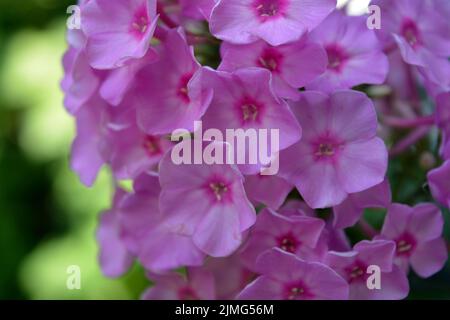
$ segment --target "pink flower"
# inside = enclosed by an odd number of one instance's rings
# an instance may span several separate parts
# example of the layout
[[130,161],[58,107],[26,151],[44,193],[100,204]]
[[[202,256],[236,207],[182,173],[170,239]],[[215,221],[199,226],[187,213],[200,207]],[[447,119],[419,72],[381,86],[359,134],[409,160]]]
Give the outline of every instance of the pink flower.
[[125,245],[120,236],[119,211],[119,207],[120,203],[127,194],[122,189],[117,189],[114,197],[113,206],[110,210],[103,213],[100,218],[100,222],[96,234],[100,249],[99,254],[99,261],[103,274],[108,277],[118,277],[124,274],[131,266],[134,260],[132,255]]
[[364,191],[358,193],[350,194],[346,200],[333,208],[334,217],[333,224],[334,228],[346,228],[352,226],[360,219],[365,208],[387,208],[391,203],[391,192],[388,180],[385,180],[384,182]]
[[302,35],[316,27],[336,6],[336,0],[225,0],[220,0],[213,9],[210,20],[210,27],[211,33],[219,39],[238,44],[244,44],[253,42],[259,39],[263,40],[274,46],[292,42],[300,39]]
[[214,280],[212,274],[200,268],[188,268],[186,277],[174,272],[173,273],[158,275],[160,274],[149,274],[150,279],[155,282],[155,285],[145,291],[141,298],[144,300],[213,300],[215,296]]
[[246,193],[248,197],[253,203],[257,204],[262,203],[270,208],[275,210],[279,208],[284,202],[286,198],[290,192],[293,188],[293,186],[285,180],[277,176],[271,175],[264,175],[259,174],[255,175],[246,177],[244,185]]
[[[350,290],[350,294],[349,298],[353,300],[396,300],[405,298],[408,294],[409,290],[408,280],[403,271],[393,264],[395,249],[395,243],[392,241],[379,240],[371,241],[364,241],[359,242],[355,245],[352,251],[346,252],[329,251],[327,258],[327,264],[342,276],[349,284]],[[371,289],[367,288],[367,280],[370,275],[367,271],[370,266],[376,266],[380,268],[381,274],[381,289]]]
[[157,20],[156,13],[156,0],[91,0],[84,5],[82,9],[82,28],[87,37],[87,41],[86,50],[91,66],[97,69],[111,69],[123,66],[131,60],[141,58],[145,55],[149,48],[151,39],[155,29]]
[[280,175],[286,178],[289,182],[294,183],[308,205],[313,208],[322,208],[335,206],[343,202],[349,194],[360,192],[370,188],[382,182],[386,173],[387,163],[387,153],[386,148],[382,140],[376,137],[377,121],[376,115],[372,102],[362,93],[354,91],[340,91],[328,96],[319,92],[303,92],[299,101],[290,104],[303,130],[303,137],[301,141],[280,154]]
[[153,50],[149,50],[145,56],[140,59],[131,61],[123,66],[110,71],[102,83],[99,92],[101,97],[110,104],[114,106],[117,106],[121,104],[126,94],[132,89],[135,84],[135,81],[137,73],[146,66],[154,62],[158,59],[157,53]]
[[241,292],[237,298],[245,300],[251,299],[254,300],[321,300],[328,299],[335,300],[348,299],[349,291],[349,286],[345,280],[329,267],[321,263],[304,261],[294,255],[275,248],[261,255],[257,262],[258,271],[261,275]]
[[442,132],[442,143],[440,151],[441,155],[446,159],[450,159],[450,94],[448,91],[447,93],[443,93],[437,96],[436,101],[436,122],[438,126]]
[[245,45],[235,45],[227,42],[223,42],[221,48],[222,60],[218,70],[231,72],[241,68],[250,67],[261,67],[267,69],[272,73],[273,87],[276,94],[280,97],[294,99],[298,98],[298,88],[303,87],[320,75],[326,70],[327,60],[326,53],[322,47],[309,41],[304,36],[302,39],[293,43],[275,47],[271,46],[263,41],[257,41],[253,43]]
[[310,35],[311,41],[315,41],[320,44],[325,48],[328,59],[327,71],[311,83],[307,85],[307,89],[329,92],[341,89],[349,89],[357,85],[368,83],[369,84],[382,84],[386,78],[388,71],[388,59],[382,51],[382,47],[373,31],[367,28],[366,24],[367,18],[362,16],[360,17],[354,17],[347,16],[340,11],[335,11],[322,22]]
[[135,117],[135,112],[131,112],[123,117],[129,120],[129,125],[117,128],[111,124],[104,131],[104,137],[101,143],[101,149],[104,160],[110,165],[116,179],[133,179],[137,177],[141,174],[156,167],[163,156],[173,145],[168,137],[148,135],[142,132],[136,124]]
[[[269,157],[297,142],[301,136],[301,128],[285,101],[276,97],[272,89],[272,79],[271,74],[268,70],[261,68],[244,68],[231,73],[223,72],[216,72],[208,68],[204,75],[205,85],[214,90],[214,96],[210,106],[203,118],[203,126],[207,129],[212,128],[220,130],[224,138],[228,129],[240,129],[244,130],[251,129],[266,129],[268,134],[266,155]],[[245,174],[253,174],[258,173],[264,164],[261,159],[257,159],[256,164],[239,164],[239,169]],[[272,146],[272,129],[278,130],[279,136],[279,146]],[[250,148],[248,147],[245,151],[249,157]],[[257,139],[260,145],[261,140]],[[259,154],[261,150],[257,150]]]
[[209,20],[212,10],[217,0],[179,0],[181,8],[182,14],[187,17],[197,20]]
[[250,270],[257,271],[256,266],[257,257],[264,252],[273,248],[279,248],[284,251],[291,253],[301,258],[308,260],[317,258],[318,254],[315,250],[325,225],[325,223],[320,219],[298,215],[294,216],[283,216],[272,210],[268,209],[264,209],[258,214],[256,224],[251,230],[249,237],[242,251],[241,256],[242,261]]
[[394,39],[399,48],[404,61],[421,69],[429,76],[431,80],[437,83],[442,82],[448,82],[448,71],[449,63],[447,59],[450,54],[450,42],[448,39],[448,24],[443,15],[439,14],[435,7],[425,1],[419,0],[399,0],[395,1],[385,0],[375,0],[372,4],[380,5],[383,17],[383,23],[380,32],[381,36],[389,43],[391,40],[390,35]]
[[134,192],[126,196],[122,201],[120,205],[119,218],[121,239],[125,244],[130,252],[137,256],[139,260],[146,269],[156,272],[160,272],[183,266],[198,266],[203,263],[204,255],[194,244],[191,238],[182,234],[176,232],[165,222],[166,217],[159,209],[159,198],[161,189],[159,185],[158,177],[150,174],[145,174],[136,179],[134,186]]
[[238,254],[233,254],[232,256],[221,258],[210,258],[205,262],[204,269],[208,272],[212,272],[215,282],[216,294],[216,298],[220,300],[227,300],[234,299],[239,292],[252,280],[255,275],[244,266]]
[[414,207],[398,204],[391,205],[388,211],[381,233],[377,238],[393,240],[396,244],[396,254],[395,261],[403,270],[407,272],[410,265],[419,276],[426,278],[438,272],[444,265],[447,259],[447,250],[445,242],[441,237],[443,226],[443,218],[439,208],[431,204],[422,203]]
[[88,61],[84,50],[85,38],[81,31],[75,30],[70,30],[67,36],[70,46],[63,58],[63,65],[65,74],[61,83],[61,87],[65,95],[64,98],[64,104],[66,108],[71,114],[75,114],[96,92],[100,83],[101,79],[103,75],[98,71],[91,68]]
[[193,49],[189,47],[181,31],[174,29],[168,32],[159,50],[160,60],[143,68],[138,74],[134,91],[134,103],[136,107],[139,126],[148,134],[158,135],[170,133],[177,129],[182,128],[193,131],[194,121],[200,119],[208,107],[212,97],[212,91],[202,88],[202,71],[193,54]]
[[88,186],[92,186],[100,169],[105,162],[100,151],[100,145],[103,138],[103,128],[104,124],[102,121],[108,107],[96,94],[76,113],[76,121],[77,133],[72,145],[71,154],[71,167],[78,175],[82,183]]
[[434,198],[437,201],[448,208],[450,208],[450,160],[445,161],[440,167],[432,170],[427,175],[429,187]]
[[[162,160],[160,164],[160,181],[162,189],[160,200],[160,206],[162,213],[166,216],[168,225],[178,233],[192,238],[196,246],[205,253],[214,257],[228,256],[238,248],[242,240],[242,233],[247,230],[254,224],[256,217],[254,208],[246,197],[243,185],[243,177],[234,165],[220,164],[183,164],[177,165],[172,161],[170,152]],[[225,145],[218,142],[212,142],[206,146],[220,148],[225,152]],[[188,140],[174,147],[189,146],[192,142]]]
[[[309,252],[309,250],[304,250],[302,257],[308,256],[308,260],[323,262],[323,261],[328,250],[345,251],[351,248],[349,241],[343,230],[333,228],[329,220],[328,220],[320,236],[314,249]],[[316,211],[310,208],[305,202],[297,200],[288,200],[278,211],[280,215],[290,218],[296,219],[299,217],[307,217],[318,218]],[[306,256],[305,253],[309,253]]]

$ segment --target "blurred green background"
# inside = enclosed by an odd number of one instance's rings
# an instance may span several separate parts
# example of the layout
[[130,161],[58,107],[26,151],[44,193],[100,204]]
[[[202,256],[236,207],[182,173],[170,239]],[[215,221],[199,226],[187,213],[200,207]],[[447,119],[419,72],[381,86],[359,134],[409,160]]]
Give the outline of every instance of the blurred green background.
[[[103,171],[94,187],[90,189],[84,188],[69,168],[68,161],[70,145],[74,135],[74,121],[65,111],[62,105],[63,98],[59,85],[62,75],[61,58],[66,47],[65,36],[66,8],[75,2],[70,0],[0,0],[0,299],[137,299],[148,283],[141,268],[135,266],[131,272],[121,279],[113,280],[103,277],[98,267],[95,235],[98,213],[108,208],[112,194],[110,177],[107,171]],[[422,188],[425,172],[417,169],[417,153],[413,152],[410,157],[391,164],[390,175],[396,177],[402,174],[402,179],[391,179],[397,202],[403,200],[407,203],[428,200],[429,193]],[[424,280],[411,276],[412,298],[450,298],[450,269],[447,263],[446,269],[429,279]],[[81,290],[68,290],[66,286],[67,268],[71,265],[78,265],[81,269]],[[373,224],[379,224],[381,215],[368,215]],[[449,237],[448,210],[446,213],[447,226],[446,231]]]
[[[120,280],[111,280],[103,277],[97,264],[97,249],[94,236],[99,212],[108,208],[111,196],[111,181],[107,172],[103,171],[94,187],[90,189],[83,187],[76,176],[69,170],[68,160],[70,147],[74,134],[74,121],[65,111],[62,104],[63,98],[59,85],[63,73],[60,61],[66,47],[65,40],[66,10],[75,0],[0,0],[0,299],[107,299],[111,298],[122,299],[137,298],[148,283],[140,269],[136,267],[130,274]],[[81,270],[81,290],[70,290],[66,289],[67,269],[71,265],[79,265]]]

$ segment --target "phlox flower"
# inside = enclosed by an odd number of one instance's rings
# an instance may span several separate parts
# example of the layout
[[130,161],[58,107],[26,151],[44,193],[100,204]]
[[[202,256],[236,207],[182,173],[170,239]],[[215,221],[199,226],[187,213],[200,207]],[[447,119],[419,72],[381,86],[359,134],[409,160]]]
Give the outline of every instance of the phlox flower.
[[156,0],[91,0],[82,6],[82,29],[87,38],[86,53],[91,66],[97,69],[113,69],[122,66],[132,60],[142,58],[148,50],[150,45],[150,41],[153,36],[157,21],[156,10]]
[[125,126],[117,126],[113,123],[109,123],[103,131],[103,137],[99,146],[104,159],[110,166],[114,175],[117,180],[128,179],[133,179],[145,172],[156,168],[163,156],[173,145],[168,136],[152,135],[145,134],[137,125],[135,112],[129,112],[121,117]]
[[211,272],[215,280],[216,298],[220,300],[227,300],[234,299],[239,292],[254,278],[255,274],[246,268],[241,261],[239,254],[234,254],[230,256],[222,258],[211,258],[207,259],[203,267],[207,272]]
[[333,226],[336,228],[344,228],[352,226],[360,219],[365,208],[387,208],[391,202],[391,192],[388,180],[382,181],[382,183],[364,191],[358,193],[350,194],[346,200],[333,208],[334,217],[333,222]]
[[256,205],[261,203],[267,206],[272,209],[278,209],[284,202],[289,192],[293,189],[293,185],[288,182],[282,178],[275,175],[265,175],[258,174],[250,176],[246,176],[244,185],[246,193],[249,199]]
[[223,42],[221,48],[222,61],[218,68],[218,70],[231,72],[246,67],[259,67],[267,69],[272,73],[273,85],[274,90],[277,95],[284,98],[296,99],[299,93],[297,89],[303,87],[322,74],[326,70],[327,58],[325,51],[320,45],[309,42],[305,36],[301,40],[281,46],[272,46],[261,40],[249,44],[241,45],[237,45],[227,42]]
[[[212,128],[220,131],[225,138],[227,129],[253,129],[258,130],[267,129],[267,149],[264,156],[271,156],[297,142],[301,136],[301,128],[286,102],[275,95],[272,88],[272,76],[268,70],[261,68],[244,68],[231,73],[207,69],[203,78],[206,86],[215,92],[209,108],[202,119],[204,128],[208,129]],[[260,158],[255,165],[250,163],[239,164],[239,169],[245,174],[254,174],[260,171],[263,164]],[[278,146],[272,145],[273,138],[272,129],[278,130],[279,140]],[[250,152],[263,153],[260,149],[251,151],[249,146],[245,151],[248,157]],[[257,138],[259,146],[263,141]]]
[[428,172],[427,179],[428,177],[428,183],[432,194],[435,200],[450,209],[450,160],[448,160],[439,167]]
[[116,106],[120,105],[128,92],[130,92],[135,84],[137,73],[146,66],[158,60],[158,54],[153,50],[149,50],[143,58],[131,61],[125,65],[110,71],[105,75],[100,87],[99,92],[100,96],[112,106]]
[[109,106],[95,93],[76,114],[76,136],[72,144],[71,151],[70,165],[73,171],[77,173],[82,183],[88,186],[92,186],[100,169],[106,163],[101,152],[100,146],[102,142],[106,116]]
[[442,142],[440,152],[444,159],[450,159],[450,93],[446,92],[441,94],[437,96],[436,101],[436,112],[435,114],[436,118],[436,122],[442,133]]
[[151,280],[155,282],[155,285],[146,290],[142,295],[140,299],[147,300],[213,300],[215,297],[214,279],[211,273],[199,268],[192,267],[187,269],[187,274],[184,276],[178,273],[156,274],[151,273],[148,275]]
[[321,219],[298,215],[294,216],[284,216],[270,209],[264,209],[258,214],[256,224],[252,229],[240,256],[244,264],[252,271],[257,271],[256,264],[258,256],[264,252],[273,248],[278,248],[307,260],[317,258],[318,253],[314,252],[325,225]]
[[64,105],[70,114],[75,114],[97,91],[103,76],[99,71],[93,69],[89,64],[84,48],[86,40],[82,32],[78,30],[69,30],[67,36],[69,47],[63,58],[64,77],[61,83],[61,87],[65,95],[64,98]]
[[383,19],[382,29],[378,32],[384,40],[389,44],[393,39],[398,46],[401,54],[405,62],[418,67],[427,74],[432,81],[437,83],[444,82],[448,82],[448,67],[449,63],[447,59],[450,55],[450,42],[448,38],[448,22],[429,2],[420,0],[399,0],[395,1],[385,0],[376,0],[371,3],[380,6]]
[[382,51],[382,47],[373,30],[368,29],[366,25],[367,18],[362,16],[357,17],[353,16],[346,16],[343,12],[336,10],[323,21],[310,35],[310,39],[322,45],[325,49],[327,54],[328,60],[327,70],[315,80],[307,85],[307,89],[314,90],[320,90],[326,92],[331,92],[341,89],[349,89],[357,85],[368,83],[369,84],[382,84],[386,78],[389,67],[387,57]]
[[202,70],[193,53],[193,48],[188,46],[181,30],[173,29],[169,31],[158,49],[160,59],[155,63],[150,64],[142,69],[136,76],[136,85],[133,92],[133,103],[136,108],[139,127],[148,134],[167,134],[177,129],[193,130],[194,121],[200,119],[208,107],[212,97],[212,91],[202,87]]
[[99,262],[103,274],[108,277],[119,277],[129,270],[134,260],[133,256],[120,237],[119,208],[120,203],[126,195],[126,192],[119,188],[115,192],[112,209],[101,214],[99,223],[96,234],[97,240],[99,244]]
[[258,274],[261,274],[240,293],[237,298],[245,300],[323,300],[328,299],[335,300],[348,299],[349,291],[349,286],[345,280],[329,267],[321,263],[315,262],[308,262],[301,259],[292,254],[282,251],[281,249],[275,248],[262,254],[257,261]]
[[[171,153],[167,153],[163,158],[160,164],[160,181],[162,189],[160,200],[161,211],[166,217],[167,224],[176,232],[191,238],[195,245],[206,254],[215,257],[228,256],[238,248],[242,241],[242,234],[254,224],[256,217],[254,208],[249,201],[245,193],[243,185],[244,179],[235,165],[223,164],[192,164],[174,164],[171,158]],[[218,148],[225,149],[225,145],[219,142],[213,142],[206,145],[205,148]],[[180,143],[185,146],[193,143],[189,140]]]
[[[394,265],[395,243],[392,241],[379,240],[369,241],[364,240],[356,244],[352,250],[347,252],[342,252],[330,251],[327,256],[326,260],[327,264],[342,276],[349,284],[350,290],[350,294],[349,298],[353,300],[396,300],[405,298],[408,294],[409,290],[408,280],[404,272]],[[367,285],[367,280],[370,275],[367,271],[369,266],[376,266],[380,268],[381,285],[381,289],[369,289]]]
[[166,216],[159,210],[159,198],[161,190],[159,183],[158,177],[152,174],[143,174],[135,180],[134,187],[134,192],[124,197],[119,207],[119,221],[121,238],[131,253],[136,256],[145,268],[154,272],[160,272],[183,266],[198,266],[203,263],[204,255],[193,243],[191,237],[175,232],[165,220]]
[[211,13],[210,22],[210,27],[211,33],[219,39],[238,44],[244,44],[253,42],[259,39],[263,40],[274,46],[292,42],[300,39],[302,35],[316,27],[336,6],[336,0],[219,0]]
[[395,262],[400,268],[406,272],[409,270],[409,264],[420,277],[426,278],[438,272],[444,265],[447,259],[447,249],[445,241],[441,236],[443,227],[443,219],[441,211],[433,204],[422,203],[414,207],[398,204],[393,204],[389,207],[387,215],[380,235],[375,238],[380,239],[385,239],[392,240],[396,243]]
[[181,8],[182,15],[196,20],[209,20],[212,10],[217,1],[218,0],[179,0]]
[[383,182],[387,167],[387,151],[383,141],[376,137],[377,121],[376,115],[372,102],[362,93],[354,91],[339,91],[329,96],[319,92],[308,91],[301,94],[299,101],[290,103],[291,107],[303,129],[303,137],[298,143],[280,153],[280,175],[295,185],[308,205],[313,208],[322,208],[335,206],[343,202],[349,194],[361,192]]

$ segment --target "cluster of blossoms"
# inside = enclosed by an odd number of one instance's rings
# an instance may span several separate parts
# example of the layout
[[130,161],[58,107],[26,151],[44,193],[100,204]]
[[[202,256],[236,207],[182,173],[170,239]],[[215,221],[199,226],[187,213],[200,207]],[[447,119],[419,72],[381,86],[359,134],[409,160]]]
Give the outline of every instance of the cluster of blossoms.
[[[107,164],[117,182],[112,208],[101,215],[97,235],[100,248],[100,264],[105,276],[118,277],[125,273],[136,260],[145,267],[153,284],[141,297],[147,299],[404,299],[409,293],[408,273],[411,269],[423,279],[436,273],[446,264],[448,248],[442,236],[443,226],[442,208],[450,207],[450,45],[449,37],[450,3],[446,0],[376,0],[371,2],[381,7],[381,30],[369,29],[366,16],[349,16],[336,9],[336,0],[81,0],[81,29],[68,31],[69,48],[64,58],[65,77],[62,82],[67,110],[77,119],[77,134],[72,149],[71,166],[86,186],[92,185],[100,168]],[[195,130],[194,122],[201,120],[206,127],[224,132],[228,129],[279,129],[279,173],[271,176],[261,174],[261,165],[209,164],[174,164],[170,151],[177,146],[170,137],[176,129]],[[440,133],[440,161],[427,166],[428,202],[404,204],[394,203],[387,174],[388,162],[437,127]],[[373,229],[362,217],[366,208],[381,208],[387,211],[381,230]],[[369,266],[377,266],[381,274],[381,289],[367,287]],[[365,231],[365,240],[354,243],[347,236],[345,229],[356,225]],[[388,149],[385,143],[400,130],[412,131],[398,143]],[[419,87],[426,89],[428,100],[427,109],[420,102]],[[220,140],[199,144],[203,148],[225,146]],[[132,191],[121,188],[125,180],[133,180]]]

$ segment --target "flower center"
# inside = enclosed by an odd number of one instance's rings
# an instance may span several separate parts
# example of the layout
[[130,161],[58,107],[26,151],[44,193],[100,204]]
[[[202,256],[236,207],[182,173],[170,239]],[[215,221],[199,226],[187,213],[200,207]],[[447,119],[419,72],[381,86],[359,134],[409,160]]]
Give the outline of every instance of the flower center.
[[333,160],[337,155],[341,149],[342,145],[337,139],[330,136],[330,133],[326,133],[326,134],[320,137],[315,141],[312,142],[312,151],[314,156],[316,160]]
[[412,253],[416,245],[416,241],[415,240],[410,234],[406,233],[399,237],[396,241],[396,252],[397,256],[402,256],[402,255],[406,256],[410,256]]
[[248,97],[244,97],[237,105],[243,124],[251,122],[258,122],[261,112],[261,105],[253,99]]
[[218,201],[222,201],[222,200],[224,196],[228,191],[228,188],[224,183],[220,182],[213,182],[209,184],[209,186],[214,195],[217,200]]
[[305,292],[303,288],[299,287],[292,287],[290,291],[290,295],[288,297],[289,300],[293,300],[297,298],[303,294]]
[[358,266],[354,266],[356,267],[353,267],[351,272],[350,273],[350,277],[354,279],[354,278],[358,278],[362,276],[363,274],[364,276],[364,271]]
[[404,21],[402,26],[401,33],[402,35],[411,46],[411,47],[416,48],[419,44],[420,46],[420,40],[419,31],[414,21],[408,19]]
[[185,103],[190,103],[190,99],[188,89],[188,84],[193,74],[191,73],[183,75],[180,79],[177,88],[177,96]]
[[268,48],[266,49],[265,49],[260,57],[257,62],[258,66],[265,68],[272,72],[274,72],[279,71],[279,67],[282,59],[283,58],[281,54],[276,50],[272,48]]
[[298,242],[296,238],[290,233],[288,234],[283,236],[278,239],[278,247],[283,250],[290,253],[295,253],[299,243]]
[[363,262],[357,261],[350,266],[345,269],[346,275],[347,273],[347,278],[349,282],[360,281],[365,279],[367,274],[366,275],[365,269],[366,271],[367,267]]
[[243,120],[245,121],[252,120],[250,121],[255,121],[257,117],[258,113],[258,111],[257,107],[253,104],[246,104],[242,106],[242,108]]
[[142,145],[149,157],[150,156],[151,157],[161,154],[161,149],[159,144],[159,140],[155,137],[154,136],[146,135],[142,144]]
[[316,155],[321,156],[329,156],[327,157],[334,155],[334,149],[332,145],[328,143],[324,143],[319,145],[318,150],[316,154]]
[[179,288],[178,295],[179,299],[182,300],[199,300],[199,298],[195,292],[189,287],[184,287],[180,289]]
[[287,286],[285,292],[285,299],[290,300],[295,300],[303,298],[307,298],[309,296],[308,291],[306,287],[302,282],[298,282]]
[[340,72],[342,69],[343,65],[348,58],[347,54],[339,47],[336,45],[330,45],[325,48],[327,53],[328,59],[328,69],[336,72]]
[[148,22],[146,18],[147,17],[140,17],[139,20],[137,20],[132,23],[132,27],[136,30],[141,33],[145,33],[145,30],[146,32],[148,26]]
[[287,6],[287,0],[256,0],[253,2],[253,6],[255,13],[263,22],[269,19],[278,17],[281,15],[283,15]]
[[144,34],[147,30],[149,25],[149,21],[147,13],[146,5],[142,5],[136,12],[132,21],[130,30],[136,37],[140,39]]

